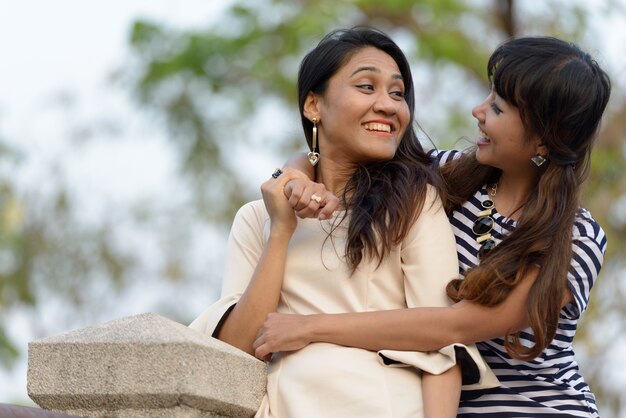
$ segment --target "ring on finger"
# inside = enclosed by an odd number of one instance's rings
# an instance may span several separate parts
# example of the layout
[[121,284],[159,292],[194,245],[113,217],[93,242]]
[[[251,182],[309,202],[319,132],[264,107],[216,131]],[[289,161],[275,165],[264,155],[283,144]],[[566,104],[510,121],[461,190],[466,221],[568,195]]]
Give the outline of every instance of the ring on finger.
[[277,179],[283,172],[280,168],[276,168],[272,175],[271,176],[275,179]]
[[310,200],[312,200],[318,203],[318,204],[321,203],[322,199],[321,197],[315,194],[312,194],[310,198]]

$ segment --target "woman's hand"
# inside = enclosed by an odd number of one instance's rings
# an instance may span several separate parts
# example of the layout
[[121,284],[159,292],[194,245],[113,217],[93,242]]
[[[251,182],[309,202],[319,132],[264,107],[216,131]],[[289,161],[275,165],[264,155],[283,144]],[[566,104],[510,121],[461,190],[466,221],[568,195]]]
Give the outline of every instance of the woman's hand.
[[308,218],[329,219],[332,215],[339,205],[339,200],[334,194],[327,190],[324,184],[315,182],[308,179],[309,178],[306,176],[291,180],[284,187],[285,195],[288,199],[297,216],[301,218]]
[[294,209],[288,200],[285,190],[286,184],[291,180],[299,178],[306,178],[305,175],[297,170],[287,168],[280,171],[279,175],[273,176],[261,185],[261,190],[264,203],[270,217],[271,223],[271,233],[287,234],[289,238],[297,226],[297,222]]
[[307,330],[311,316],[292,314],[270,313],[257,334],[257,338],[253,344],[255,355],[258,359],[266,361],[270,358],[272,353],[287,351],[296,351],[308,345],[311,341],[307,334]]

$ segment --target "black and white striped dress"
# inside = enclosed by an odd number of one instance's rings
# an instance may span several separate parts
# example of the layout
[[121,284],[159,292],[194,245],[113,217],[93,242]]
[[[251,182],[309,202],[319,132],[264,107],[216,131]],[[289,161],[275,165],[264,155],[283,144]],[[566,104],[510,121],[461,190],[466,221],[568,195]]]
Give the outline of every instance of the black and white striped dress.
[[[575,221],[573,233],[573,257],[568,275],[569,286],[575,301],[561,309],[556,336],[538,357],[531,361],[521,361],[510,357],[505,350],[503,338],[499,338],[477,343],[479,350],[500,381],[502,386],[493,389],[463,392],[458,417],[552,417],[557,416],[580,417],[598,417],[595,398],[580,373],[574,355],[572,344],[578,321],[588,305],[590,291],[600,270],[607,243],[604,232],[587,210],[581,209]],[[477,253],[479,247],[471,228],[478,214],[482,209],[481,202],[489,197],[485,186],[449,218],[455,232],[461,275],[478,263]],[[491,233],[497,244],[516,227],[516,222],[494,211],[493,216],[496,223]],[[461,154],[457,151],[430,151],[430,155],[443,165]],[[522,343],[533,346],[533,333],[529,327],[521,333]]]

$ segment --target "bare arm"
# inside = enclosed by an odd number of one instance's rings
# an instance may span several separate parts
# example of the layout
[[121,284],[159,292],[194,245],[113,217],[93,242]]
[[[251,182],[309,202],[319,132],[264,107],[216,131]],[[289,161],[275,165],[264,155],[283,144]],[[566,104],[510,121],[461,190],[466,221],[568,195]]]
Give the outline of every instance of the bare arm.
[[257,357],[262,357],[272,352],[297,350],[312,342],[326,342],[378,351],[384,349],[419,351],[432,351],[456,342],[468,344],[504,336],[507,332],[521,330],[527,326],[525,304],[529,291],[539,270],[535,269],[529,273],[502,303],[493,307],[486,307],[467,301],[461,301],[450,307],[426,307],[370,312],[334,314],[322,314],[306,316],[279,314],[270,314],[260,330],[254,345]]
[[461,393],[461,367],[457,365],[440,375],[434,375],[427,373],[423,373],[422,380],[422,395],[424,402],[424,416],[430,418],[452,418],[456,417]]
[[355,346],[373,350],[388,349],[426,351],[436,350],[444,346],[457,342],[468,344],[504,336],[507,332],[520,330],[527,326],[525,304],[529,290],[536,277],[536,270],[521,282],[502,303],[494,307],[487,307],[466,301],[459,302],[451,307],[433,308],[428,307],[378,312],[369,312],[360,314],[341,314],[313,317],[310,326],[312,341],[327,341],[350,346]]
[[263,249],[260,258],[248,285],[237,303],[223,324],[218,334],[218,338],[253,355],[252,344],[255,338],[257,331],[262,324],[268,313],[275,311],[279,302],[289,241],[297,225],[294,212],[283,193],[284,184],[293,177],[294,173],[285,172],[282,176],[267,181],[261,186],[264,202],[270,217],[271,226],[269,238]]
[[307,157],[307,153],[296,153],[289,158],[285,164],[285,167],[295,169],[303,173],[311,180],[315,180],[315,167],[310,164]]

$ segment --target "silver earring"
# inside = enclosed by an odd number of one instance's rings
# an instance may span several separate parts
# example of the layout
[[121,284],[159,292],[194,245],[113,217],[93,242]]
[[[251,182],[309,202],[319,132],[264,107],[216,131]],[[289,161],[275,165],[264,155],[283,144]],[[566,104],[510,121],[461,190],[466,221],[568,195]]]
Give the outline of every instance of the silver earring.
[[319,161],[320,156],[317,150],[317,119],[313,117],[312,121],[313,125],[312,132],[312,144],[311,151],[306,155],[311,165],[316,166]]
[[548,159],[539,154],[535,155],[536,156],[531,157],[531,161],[538,167],[542,166],[547,160]]

